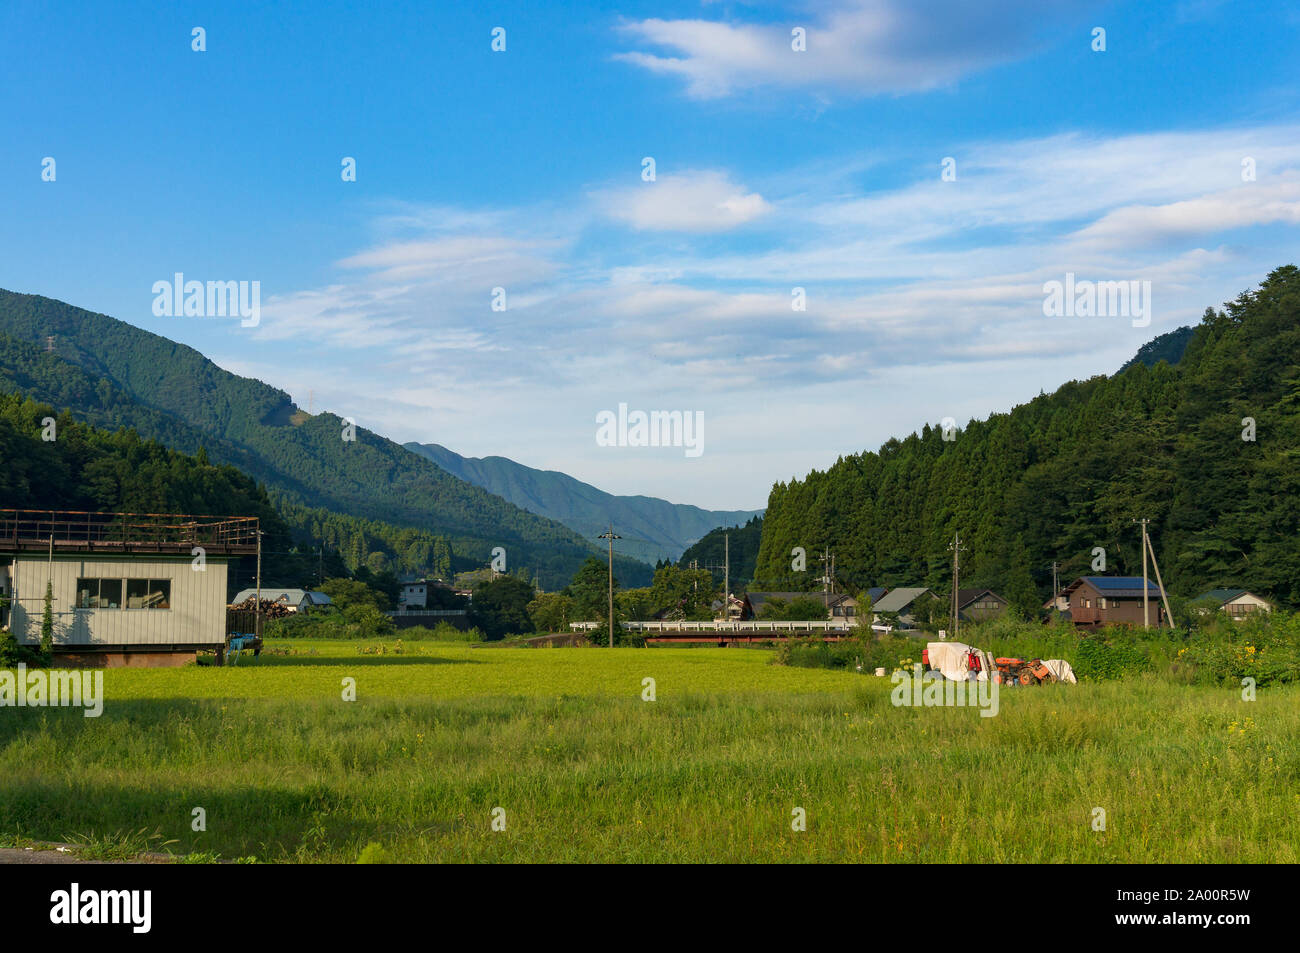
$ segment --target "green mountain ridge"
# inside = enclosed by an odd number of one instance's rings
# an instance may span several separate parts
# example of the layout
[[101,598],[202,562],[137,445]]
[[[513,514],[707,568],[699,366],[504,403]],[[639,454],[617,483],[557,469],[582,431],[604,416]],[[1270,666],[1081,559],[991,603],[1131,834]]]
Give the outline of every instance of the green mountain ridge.
[[624,553],[645,562],[676,561],[685,549],[718,526],[740,526],[763,511],[713,511],[646,496],[622,496],[611,494],[559,471],[535,469],[501,456],[467,458],[439,445],[410,442],[406,448],[429,459],[447,472],[485,489],[530,512],[559,521],[584,537],[592,538],[607,530],[611,522],[622,539],[618,544]]
[[[325,510],[399,528],[408,527],[447,538],[456,556],[472,565],[486,565],[495,546],[506,547],[508,570],[534,572],[545,589],[563,586],[596,547],[560,523],[523,510],[373,432],[357,426],[355,442],[342,440],[344,420],[327,412],[312,417],[298,411],[285,391],[224,371],[196,350],[112,318],[47,298],[0,290],[0,387],[70,410],[79,418],[100,427],[129,427],[174,449],[192,452],[203,446],[214,461],[232,464],[267,487],[273,498],[302,510]],[[649,566],[618,556],[615,570],[632,585],[650,579]],[[56,340],[54,354],[40,350],[50,335]]]
[[1141,347],[1135,356],[1123,365],[1117,373],[1123,373],[1133,366],[1139,364],[1151,367],[1163,360],[1171,365],[1177,365],[1181,360],[1195,330],[1189,326],[1184,326],[1172,331],[1159,335]]
[[716,527],[683,552],[677,564],[683,568],[692,568],[693,564],[710,570],[716,582],[722,583],[725,572],[721,567],[729,565],[731,591],[746,590],[755,582],[754,575],[761,539],[763,520],[762,515],[756,515],[739,528]]
[[1177,362],[1135,360],[1119,374],[1066,383],[1054,392],[967,426],[948,442],[935,426],[886,443],[877,451],[842,457],[828,469],[773,486],[765,516],[755,577],[783,581],[792,590],[811,588],[811,574],[790,572],[790,550],[801,545],[810,554],[828,546],[836,553],[837,578],[849,590],[878,585],[950,586],[953,533],[962,533],[964,585],[990,586],[1026,609],[1040,604],[1051,592],[1051,564],[1057,561],[1062,579],[1094,572],[1093,562],[1104,549],[1108,574],[1140,574],[1142,561],[1136,518],[1148,518],[1165,583],[1172,592],[1189,598],[1217,586],[1241,586],[1290,606],[1300,605],[1300,325],[1300,271],[1290,265],[1274,270],[1255,291],[1245,292],[1219,310],[1209,309],[1186,341]]

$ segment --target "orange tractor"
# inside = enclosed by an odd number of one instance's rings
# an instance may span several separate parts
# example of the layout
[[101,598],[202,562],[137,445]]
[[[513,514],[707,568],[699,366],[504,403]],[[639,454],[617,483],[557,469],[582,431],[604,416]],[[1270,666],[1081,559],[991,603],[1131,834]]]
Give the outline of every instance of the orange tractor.
[[999,657],[994,660],[997,670],[994,680],[1001,684],[1017,684],[1025,686],[1053,682],[1058,680],[1040,659],[1027,661],[1017,658]]

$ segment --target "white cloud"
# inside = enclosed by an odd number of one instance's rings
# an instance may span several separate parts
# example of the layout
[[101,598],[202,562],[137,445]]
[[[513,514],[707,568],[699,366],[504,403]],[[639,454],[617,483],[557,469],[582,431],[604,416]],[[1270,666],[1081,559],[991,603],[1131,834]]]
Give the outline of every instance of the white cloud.
[[1267,182],[1243,183],[1231,189],[1191,199],[1159,205],[1129,205],[1111,212],[1076,233],[1075,238],[1082,242],[1096,242],[1110,246],[1144,244],[1190,236],[1195,237],[1223,230],[1277,223],[1300,225],[1300,174],[1290,170],[1281,178]]
[[[843,0],[833,4],[810,5],[809,12],[762,24],[686,19],[649,19],[624,23],[623,33],[660,53],[642,49],[616,54],[616,58],[651,71],[684,78],[690,96],[705,99],[766,87],[844,91],[855,96],[915,92],[948,85],[971,73],[1025,56],[1035,48],[1037,33],[1061,22],[1070,10],[1093,5],[1060,0],[992,0],[976,3],[941,0]],[[792,30],[798,26],[806,30],[806,51],[792,49]]]
[[[1291,127],[1261,127],[1105,138],[1076,135],[961,145],[957,182],[940,182],[937,160],[892,187],[855,188],[851,161],[840,179],[819,168],[791,171],[764,184],[762,197],[719,170],[642,184],[658,200],[641,205],[638,187],[600,194],[607,202],[563,206],[549,219],[533,208],[431,215],[409,208],[369,245],[338,263],[338,281],[267,302],[258,336],[295,350],[287,385],[301,402],[312,388],[317,401],[396,439],[439,442],[470,455],[504,454],[534,465],[555,466],[616,492],[651,492],[705,505],[760,505],[771,480],[784,477],[752,443],[797,448],[789,459],[796,472],[868,446],[918,425],[940,407],[959,419],[1000,409],[1071,377],[1113,371],[1155,334],[1189,322],[1293,256],[1294,234],[1269,229],[1300,226],[1300,138]],[[594,414],[622,401],[633,407],[706,411],[708,448],[702,460],[604,451],[594,445]],[[1151,280],[1155,313],[1150,328],[1133,328],[1127,319],[1047,319],[1042,315],[1043,282],[1068,272],[1096,280]],[[728,235],[713,227],[736,213],[717,210],[727,196],[755,197],[772,227]],[[610,215],[639,229],[623,244],[608,235]],[[495,285],[508,287],[509,310],[492,312],[488,292]],[[1240,182],[1243,155],[1258,157],[1259,182]],[[792,312],[790,288],[806,287],[808,311]],[[817,427],[793,408],[820,406]]]
[[642,182],[632,187],[599,191],[591,195],[605,216],[627,223],[638,230],[697,232],[716,232],[728,230],[751,222],[768,213],[772,207],[761,195],[734,184],[724,172],[705,170],[658,176],[656,181]]

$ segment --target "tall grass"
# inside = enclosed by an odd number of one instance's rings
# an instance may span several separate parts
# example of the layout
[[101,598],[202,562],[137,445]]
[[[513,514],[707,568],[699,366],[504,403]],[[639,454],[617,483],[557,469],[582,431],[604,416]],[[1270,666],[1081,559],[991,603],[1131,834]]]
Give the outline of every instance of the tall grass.
[[[265,657],[235,669],[110,670],[104,717],[91,720],[72,710],[0,708],[0,832],[45,840],[98,840],[127,829],[152,831],[178,851],[276,861],[445,861],[1296,862],[1300,838],[1300,687],[1268,688],[1246,703],[1238,690],[1178,685],[1154,676],[1003,693],[998,716],[984,719],[973,709],[894,708],[886,678],[768,665],[771,652],[727,650],[483,650],[426,644],[418,657],[361,657],[353,644],[318,643],[315,656]],[[358,701],[341,701],[341,677],[357,678]],[[642,701],[644,677],[657,679],[657,702]],[[193,808],[206,809],[207,831],[191,830]],[[807,831],[790,829],[795,807],[807,811]],[[505,808],[506,831],[491,830],[495,807]],[[1097,807],[1106,810],[1106,830],[1092,829]]]

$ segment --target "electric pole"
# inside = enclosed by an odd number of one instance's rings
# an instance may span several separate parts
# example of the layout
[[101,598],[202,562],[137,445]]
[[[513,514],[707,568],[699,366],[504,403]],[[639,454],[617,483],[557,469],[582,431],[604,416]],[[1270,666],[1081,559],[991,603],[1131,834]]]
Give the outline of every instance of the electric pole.
[[724,532],[724,576],[723,609],[723,620],[730,622],[729,600],[730,596],[729,591],[729,534]]
[[259,520],[259,527],[257,531],[257,546],[255,612],[255,634],[259,639],[261,636],[261,614],[260,610],[261,594],[262,534]]
[[1143,518],[1137,521],[1141,524],[1142,540],[1143,589],[1143,607],[1144,629],[1149,627],[1149,601],[1147,560],[1148,556],[1147,541],[1147,533],[1146,529],[1148,520]]
[[953,578],[950,615],[950,620],[952,628],[952,637],[955,642],[959,633],[959,598],[958,594],[959,584],[959,553],[963,548],[960,543],[959,531],[955,531],[953,543],[949,546],[953,553]]
[[1149,626],[1149,599],[1147,569],[1148,552],[1155,573],[1161,598],[1170,628],[1174,628],[1172,615],[1151,540],[1147,530],[1148,519],[1144,518],[1135,521],[1141,523],[1143,544],[1143,589],[1144,627]]
[[613,540],[623,538],[613,533],[612,522],[608,533],[596,537],[609,540],[609,586],[608,590],[609,596],[609,647],[614,647],[614,615],[612,562],[613,548]]
[[833,592],[834,562],[834,556],[830,553],[829,547],[825,547],[822,554],[819,558],[823,565],[823,574],[820,580],[823,585],[823,599],[825,611],[829,614],[829,595]]
[[1059,600],[1059,580],[1058,576],[1059,564],[1055,560],[1052,564],[1053,582],[1053,611],[1059,611],[1058,598]]

